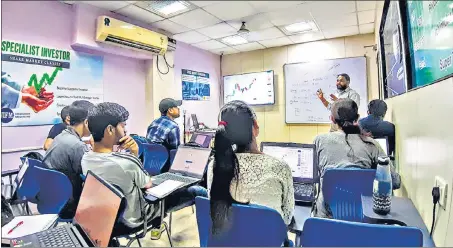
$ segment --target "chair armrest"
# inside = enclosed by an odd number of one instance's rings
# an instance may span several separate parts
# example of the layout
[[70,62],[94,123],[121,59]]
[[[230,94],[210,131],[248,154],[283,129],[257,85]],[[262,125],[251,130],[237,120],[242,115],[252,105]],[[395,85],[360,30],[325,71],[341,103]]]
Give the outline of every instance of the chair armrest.
[[1,176],[2,177],[10,176],[18,173],[19,171],[19,169],[14,169],[12,170],[2,171]]

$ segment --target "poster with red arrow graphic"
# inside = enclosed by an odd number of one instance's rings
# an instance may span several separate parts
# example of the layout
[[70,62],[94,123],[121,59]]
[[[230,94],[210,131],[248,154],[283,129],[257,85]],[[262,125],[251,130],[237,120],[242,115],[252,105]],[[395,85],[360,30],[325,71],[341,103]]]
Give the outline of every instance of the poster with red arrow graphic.
[[2,108],[2,126],[18,126],[51,125],[61,122],[60,113],[62,108],[77,100],[87,100],[94,103],[103,102],[103,57],[80,53],[17,41],[2,40],[2,67],[1,74],[2,96],[1,100]]

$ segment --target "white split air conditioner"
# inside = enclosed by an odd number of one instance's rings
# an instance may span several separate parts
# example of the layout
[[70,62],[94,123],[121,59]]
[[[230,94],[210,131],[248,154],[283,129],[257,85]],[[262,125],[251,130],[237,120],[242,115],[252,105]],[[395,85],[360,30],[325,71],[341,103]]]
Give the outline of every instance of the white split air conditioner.
[[150,52],[154,54],[158,54],[162,55],[169,51],[174,51],[176,48],[176,40],[155,32],[106,16],[99,16],[97,22],[96,41],[107,43],[140,51]]

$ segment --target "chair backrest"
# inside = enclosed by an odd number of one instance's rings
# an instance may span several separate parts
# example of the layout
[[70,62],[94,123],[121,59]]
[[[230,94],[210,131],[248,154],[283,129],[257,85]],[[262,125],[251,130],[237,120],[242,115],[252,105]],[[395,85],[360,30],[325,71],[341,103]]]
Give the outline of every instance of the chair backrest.
[[423,243],[423,235],[420,229],[413,227],[407,227],[388,225],[380,225],[352,222],[337,220],[317,218],[308,218],[304,224],[301,240],[302,247],[422,247]]
[[[39,167],[41,168],[44,166],[42,162],[36,159],[28,158],[28,167],[25,172],[22,178],[22,182],[19,182],[17,176],[15,180],[17,185],[17,195],[19,199],[29,201],[36,204],[36,196],[39,191],[39,183],[36,179],[37,177],[35,168]],[[22,161],[25,161],[26,158],[23,159]]]
[[325,171],[321,184],[324,200],[331,209],[334,219],[361,222],[363,221],[363,215],[361,199],[361,195],[372,196],[373,184],[375,176],[375,170],[369,169],[341,168],[343,169],[329,169]]
[[170,164],[172,164],[176,154],[177,150],[178,149],[174,149],[170,150],[169,154]]
[[139,150],[138,153],[138,157],[142,156],[144,148],[143,149],[143,144],[144,144],[148,143],[146,138],[142,136],[136,135],[131,135],[131,137],[135,140],[138,145]]
[[287,236],[287,228],[281,216],[276,210],[262,206],[251,204],[247,205],[237,204],[232,204],[231,218],[229,222],[231,225],[227,231],[221,235],[212,237],[211,232],[212,223],[210,215],[210,203],[209,199],[202,197],[196,197],[196,213],[200,242],[200,247],[205,247],[209,246],[218,247],[224,246],[245,247],[276,247],[282,245]]
[[34,168],[37,182],[39,183],[39,192],[37,206],[38,210],[40,214],[59,214],[72,195],[72,185],[70,181],[67,176],[60,172],[53,170],[37,167]]
[[168,151],[163,145],[157,144],[143,144],[144,152],[144,169],[149,173],[152,175],[156,175],[160,174],[162,169],[166,164],[167,161],[169,157]]

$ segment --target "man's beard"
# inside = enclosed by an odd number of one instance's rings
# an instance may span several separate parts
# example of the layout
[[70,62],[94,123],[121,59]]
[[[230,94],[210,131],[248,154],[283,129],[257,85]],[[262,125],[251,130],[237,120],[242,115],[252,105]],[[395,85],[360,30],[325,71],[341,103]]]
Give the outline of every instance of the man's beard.
[[347,86],[337,85],[337,89],[343,91],[347,89]]

